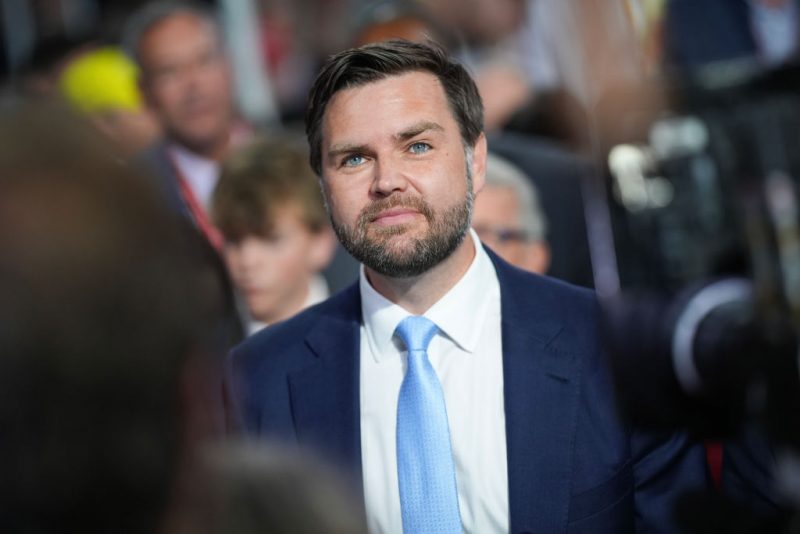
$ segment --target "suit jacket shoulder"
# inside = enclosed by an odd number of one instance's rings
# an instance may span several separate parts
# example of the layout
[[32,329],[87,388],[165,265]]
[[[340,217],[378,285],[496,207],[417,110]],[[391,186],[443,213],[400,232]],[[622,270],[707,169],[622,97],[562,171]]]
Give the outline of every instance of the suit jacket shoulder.
[[360,442],[358,424],[358,338],[361,316],[360,298],[357,283],[286,321],[266,328],[250,337],[233,350],[230,359],[229,385],[235,407],[247,432],[289,442],[301,442],[306,446],[330,453],[334,460],[360,471]]
[[289,319],[265,328],[246,339],[233,351],[232,358],[236,366],[249,373],[261,372],[262,368],[272,372],[286,373],[301,368],[307,364],[309,358],[314,356],[307,346],[306,336],[317,327],[329,321],[339,322],[360,321],[360,299],[356,283],[344,290],[317,304],[306,309]]
[[652,434],[631,430],[620,420],[614,400],[614,389],[600,335],[600,307],[594,292],[551,279],[519,271],[491,254],[501,283],[503,346],[511,531],[586,532],[674,532],[676,528],[672,520],[672,506],[680,492],[706,487],[703,449],[679,433]]
[[599,309],[594,291],[553,278],[534,274],[521,270],[505,262],[489,249],[489,254],[493,261],[500,281],[501,291],[502,315],[504,323],[527,329],[531,336],[546,344],[548,348],[558,352],[573,354],[580,354],[584,357],[597,353],[597,327],[599,315]]
[[189,220],[193,220],[191,213],[182,197],[178,178],[167,150],[167,144],[163,141],[157,141],[148,147],[134,158],[133,163],[145,171],[152,179],[153,183],[161,193],[169,208]]

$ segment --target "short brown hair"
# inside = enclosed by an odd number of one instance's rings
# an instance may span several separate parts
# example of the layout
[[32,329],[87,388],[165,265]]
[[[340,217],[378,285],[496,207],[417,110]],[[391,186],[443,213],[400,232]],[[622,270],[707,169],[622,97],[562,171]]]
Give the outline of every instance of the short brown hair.
[[360,86],[392,76],[415,71],[428,72],[436,76],[442,85],[452,112],[459,126],[464,147],[472,147],[483,131],[483,105],[476,84],[462,65],[450,58],[442,48],[434,43],[421,44],[400,40],[390,40],[343,51],[331,57],[322,68],[309,93],[309,101],[305,119],[311,166],[317,174],[321,175],[321,129],[326,106],[335,93],[341,90]]
[[327,217],[321,192],[317,179],[309,167],[307,161],[307,152],[299,142],[283,137],[261,138],[233,154],[223,165],[220,179],[214,194],[212,212],[214,222],[228,240],[236,241],[247,235],[268,236],[275,222],[275,211],[288,203],[294,203],[299,207],[302,221],[313,233],[322,230],[327,224]]

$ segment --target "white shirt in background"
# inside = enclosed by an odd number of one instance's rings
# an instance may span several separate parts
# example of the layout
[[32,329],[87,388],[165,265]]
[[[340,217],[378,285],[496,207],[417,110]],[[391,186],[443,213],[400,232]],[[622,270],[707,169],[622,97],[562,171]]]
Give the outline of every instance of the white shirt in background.
[[179,145],[173,143],[169,145],[168,151],[174,163],[189,186],[196,199],[207,213],[210,209],[213,192],[219,178],[220,170],[219,165],[216,161],[208,159],[194,153]]

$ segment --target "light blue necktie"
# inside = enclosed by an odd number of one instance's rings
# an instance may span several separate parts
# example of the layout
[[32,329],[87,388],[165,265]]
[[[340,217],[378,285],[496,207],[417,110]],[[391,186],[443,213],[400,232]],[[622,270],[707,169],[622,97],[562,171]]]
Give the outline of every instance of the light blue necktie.
[[407,371],[399,393],[397,419],[397,460],[400,500],[404,534],[445,533],[462,533],[455,474],[444,396],[440,382],[428,358],[427,347],[439,328],[432,322],[421,316],[409,316],[399,323],[395,332],[403,339],[408,351]]

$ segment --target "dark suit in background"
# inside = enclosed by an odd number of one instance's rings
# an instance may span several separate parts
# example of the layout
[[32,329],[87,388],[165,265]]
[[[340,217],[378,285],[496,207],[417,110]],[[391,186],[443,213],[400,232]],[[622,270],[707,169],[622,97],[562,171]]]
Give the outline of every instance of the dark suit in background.
[[593,287],[593,281],[580,180],[590,169],[588,163],[553,143],[546,140],[516,133],[504,133],[489,137],[490,150],[507,159],[521,168],[533,183],[539,195],[539,200],[548,222],[546,237],[551,249],[551,265],[546,274],[585,287]]
[[[753,32],[750,17],[750,6],[746,0],[672,0],[667,3],[667,9],[664,21],[664,51],[665,61],[668,65],[676,67],[697,67],[713,62],[748,58],[756,59],[759,53],[759,47]],[[792,0],[798,7],[800,2]]]

